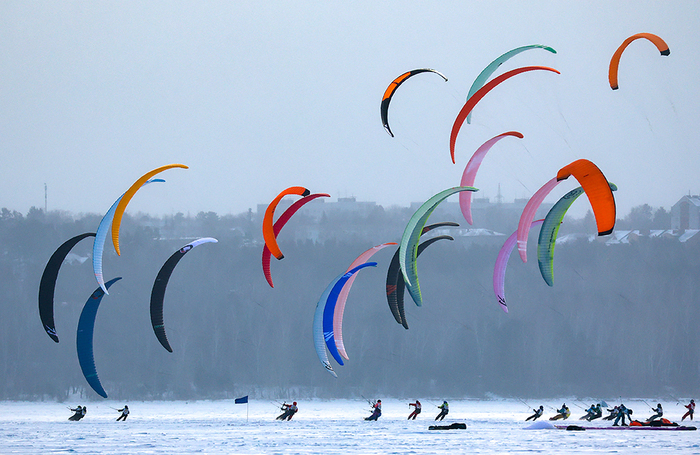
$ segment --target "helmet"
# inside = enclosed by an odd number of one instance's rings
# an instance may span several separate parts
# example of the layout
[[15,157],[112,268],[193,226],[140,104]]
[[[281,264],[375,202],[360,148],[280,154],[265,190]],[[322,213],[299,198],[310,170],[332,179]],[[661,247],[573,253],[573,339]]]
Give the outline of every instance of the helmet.
[[293,401],[293,405],[297,405],[297,404],[296,400],[294,403]]
[[376,401],[379,403],[381,403],[381,399],[380,399]]
[[657,403],[657,407],[661,407],[661,404],[659,403]]
[[691,399],[690,402],[693,403],[694,403],[694,399]]

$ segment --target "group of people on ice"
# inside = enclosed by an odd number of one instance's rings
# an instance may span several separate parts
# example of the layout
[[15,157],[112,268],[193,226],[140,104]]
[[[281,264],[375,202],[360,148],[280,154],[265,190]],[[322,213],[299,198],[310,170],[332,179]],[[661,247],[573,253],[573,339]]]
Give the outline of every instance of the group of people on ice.
[[[76,408],[69,408],[74,414],[67,419],[70,421],[78,421],[82,419],[86,415],[87,411],[87,406],[78,405]],[[121,409],[115,410],[122,414],[115,420],[120,421],[125,421],[129,413],[129,409],[127,404]]]
[[[627,426],[633,422],[631,415],[633,414],[632,409],[628,408],[623,404],[607,409],[609,414],[603,418],[602,403],[592,404],[588,409],[585,409],[586,414],[580,417],[580,420],[592,421],[599,418],[606,420],[614,420],[613,426]],[[571,411],[568,406],[564,403],[561,408],[556,410],[557,413],[548,420],[565,420],[570,417]],[[650,423],[663,418],[663,412],[662,403],[658,403],[656,407],[651,407],[653,413],[645,422]],[[695,403],[693,398],[688,404],[683,406],[688,410],[683,416],[681,420],[682,421],[689,417],[692,421],[695,408]],[[544,414],[544,406],[538,408],[533,409],[534,413],[525,419],[527,421],[535,421]]]
[[[376,421],[381,415],[381,400],[377,400],[377,401],[370,403],[372,407],[370,416],[366,417],[365,420],[372,421]],[[422,406],[419,400],[408,404],[409,408],[413,406],[413,411],[409,415],[407,419],[410,420],[415,420],[418,415],[422,412]],[[449,404],[445,399],[442,404],[435,406],[441,410],[435,418],[435,420],[443,420],[445,416],[449,413]]]

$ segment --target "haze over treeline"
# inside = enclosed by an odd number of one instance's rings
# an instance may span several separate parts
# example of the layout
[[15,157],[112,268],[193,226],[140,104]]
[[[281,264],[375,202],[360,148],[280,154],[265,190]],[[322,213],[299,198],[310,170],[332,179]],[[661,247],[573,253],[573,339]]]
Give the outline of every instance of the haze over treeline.
[[[556,245],[554,287],[548,287],[539,275],[532,234],[528,264],[512,256],[506,276],[507,315],[500,308],[492,292],[493,263],[505,236],[494,242],[439,241],[421,255],[418,266],[425,306],[418,309],[406,295],[408,331],[394,321],[385,298],[386,268],[395,249],[389,247],[373,256],[380,266],[360,271],[347,302],[343,334],[350,361],[336,367],[337,380],[321,367],[313,347],[311,329],[316,302],[330,281],[345,270],[360,252],[382,242],[398,241],[411,211],[405,208],[378,208],[366,217],[324,217],[316,223],[324,241],[293,241],[281,234],[279,241],[286,258],[271,265],[275,288],[268,287],[260,266],[262,246],[259,217],[253,213],[221,217],[213,212],[157,218],[144,215],[125,216],[122,226],[120,258],[107,242],[104,263],[104,278],[123,277],[103,300],[98,311],[94,337],[95,361],[101,382],[113,399],[181,399],[230,397],[244,395],[286,397],[480,397],[492,395],[529,397],[588,396],[610,399],[620,396],[682,397],[697,393],[700,355],[696,338],[700,292],[695,283],[700,271],[700,242],[642,236],[628,244],[609,245],[586,238]],[[82,376],[75,351],[75,332],[81,308],[97,286],[91,269],[91,239],[78,243],[60,271],[55,292],[55,318],[60,344],[52,342],[41,327],[37,306],[38,285],[44,266],[55,249],[70,237],[95,230],[101,217],[32,209],[26,215],[4,209],[0,212],[0,399],[65,399],[77,392],[91,399],[99,399]],[[171,277],[165,298],[165,327],[174,352],[165,352],[152,332],[149,310],[150,291],[157,272],[168,257],[190,239],[206,236],[216,237],[220,243],[202,245],[182,259]],[[618,222],[617,229],[671,228],[669,212],[640,205]],[[580,220],[565,220],[560,236],[567,232],[596,233],[591,214]],[[492,218],[490,228],[510,235],[517,222]],[[311,223],[301,210],[285,230]],[[438,210],[429,222],[446,221]]]

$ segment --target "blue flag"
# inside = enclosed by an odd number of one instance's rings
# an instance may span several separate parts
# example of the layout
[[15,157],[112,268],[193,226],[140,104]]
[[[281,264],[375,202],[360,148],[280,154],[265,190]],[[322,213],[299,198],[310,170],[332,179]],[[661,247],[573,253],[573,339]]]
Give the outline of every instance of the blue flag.
[[235,400],[235,404],[244,404],[248,403],[248,396],[243,396],[245,397],[237,398]]

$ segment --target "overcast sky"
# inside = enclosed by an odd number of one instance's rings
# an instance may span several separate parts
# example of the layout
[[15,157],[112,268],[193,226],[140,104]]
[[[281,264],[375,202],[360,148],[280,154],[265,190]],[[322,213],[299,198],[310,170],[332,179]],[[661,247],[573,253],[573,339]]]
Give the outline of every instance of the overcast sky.
[[[190,170],[173,169],[161,174],[167,184],[148,186],[133,199],[128,210],[160,214],[200,212],[238,213],[270,200],[286,186],[300,185],[336,198],[350,196],[387,205],[424,201],[442,189],[458,185],[464,167],[477,147],[495,135],[514,129],[525,137],[500,140],[484,161],[475,183],[482,196],[495,198],[499,184],[505,201],[530,196],[563,166],[581,157],[593,161],[617,187],[618,216],[643,203],[668,209],[684,194],[700,192],[697,128],[700,123],[700,1],[557,1],[345,2],[323,1],[96,2],[90,1],[0,1],[0,149],[3,157],[0,206],[26,213],[31,206],[44,207],[44,182],[48,187],[48,210],[102,213],[143,173],[169,163],[184,163]],[[471,125],[465,124],[456,143],[456,166],[450,160],[449,133],[473,80],[488,63],[511,48],[539,43],[556,48],[557,54],[532,49],[509,60],[496,74],[521,66],[542,65],[557,68],[562,75],[539,71],[518,75],[491,91],[475,108]],[[668,43],[672,55],[663,58],[650,42],[641,39],[629,46],[620,63],[619,90],[611,91],[607,77],[609,58],[625,38],[640,31],[658,34]],[[426,72],[409,80],[397,90],[388,112],[394,139],[382,127],[379,112],[381,97],[391,80],[406,71],[422,67],[435,68],[450,80]],[[547,201],[553,202],[578,184],[568,181],[559,185]],[[589,204],[583,197],[571,208],[574,214],[584,214]]]

